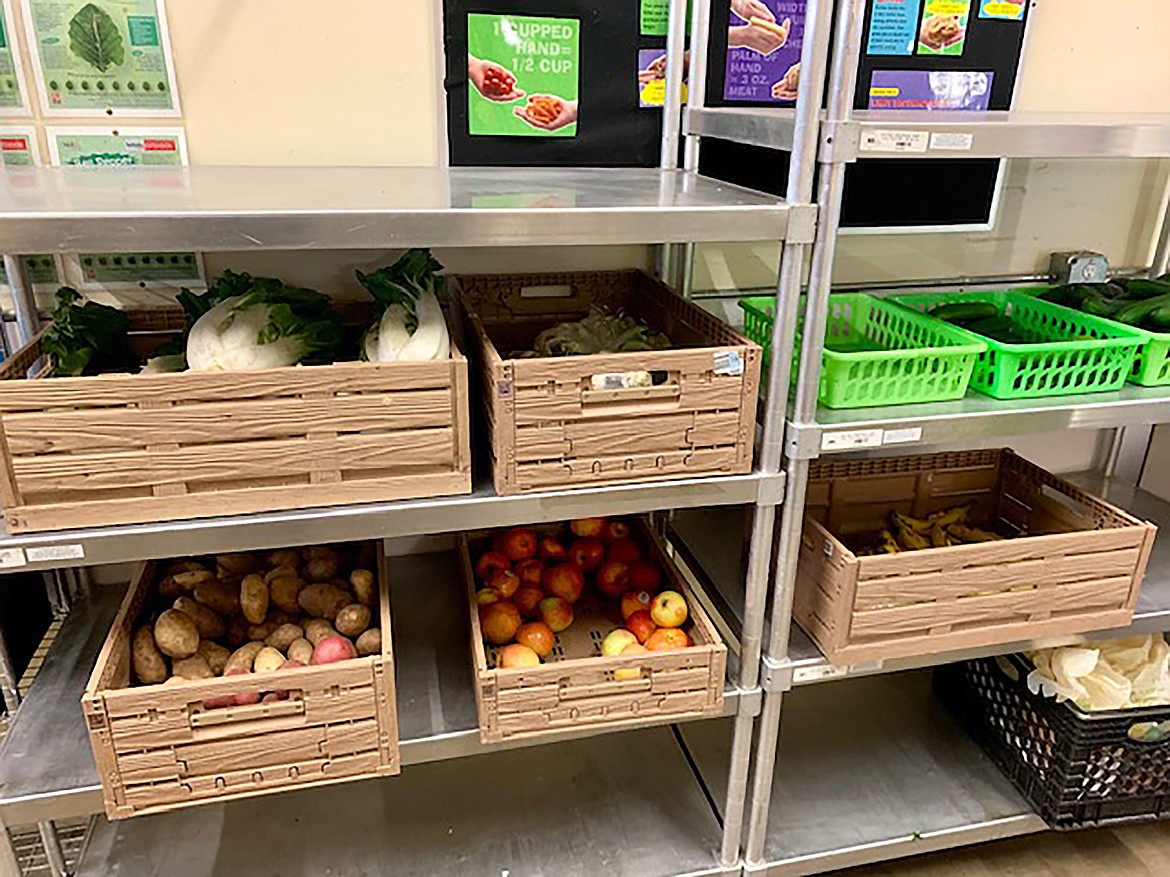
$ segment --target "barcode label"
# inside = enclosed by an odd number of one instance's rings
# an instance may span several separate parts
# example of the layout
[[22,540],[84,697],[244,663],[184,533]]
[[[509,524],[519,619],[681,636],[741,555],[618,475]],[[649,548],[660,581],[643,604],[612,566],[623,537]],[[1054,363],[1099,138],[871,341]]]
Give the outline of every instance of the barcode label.
[[713,356],[713,370],[716,375],[727,376],[738,376],[743,374],[744,368],[743,359],[738,350],[716,352]]

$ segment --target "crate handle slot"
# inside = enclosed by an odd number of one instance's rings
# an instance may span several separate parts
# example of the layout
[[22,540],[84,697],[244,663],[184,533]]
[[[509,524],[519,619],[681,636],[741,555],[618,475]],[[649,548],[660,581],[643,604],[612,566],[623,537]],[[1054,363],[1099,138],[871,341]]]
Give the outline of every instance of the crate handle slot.
[[516,313],[564,315],[566,319],[572,317],[574,311],[588,311],[589,299],[578,286],[571,284],[535,284],[506,290],[503,295],[503,302],[507,308]]
[[662,370],[602,373],[582,377],[580,389],[582,407],[591,407],[629,405],[637,406],[639,412],[648,409],[677,410],[681,402],[682,389],[679,373]]
[[193,705],[189,714],[189,721],[192,728],[208,727],[252,721],[268,718],[302,715],[306,712],[302,692],[291,692],[288,700],[234,707],[206,710],[199,704]]
[[1151,745],[1156,744],[1164,744],[1170,741],[1170,721],[1162,722],[1140,722],[1133,725],[1127,730],[1127,738],[1138,743]]

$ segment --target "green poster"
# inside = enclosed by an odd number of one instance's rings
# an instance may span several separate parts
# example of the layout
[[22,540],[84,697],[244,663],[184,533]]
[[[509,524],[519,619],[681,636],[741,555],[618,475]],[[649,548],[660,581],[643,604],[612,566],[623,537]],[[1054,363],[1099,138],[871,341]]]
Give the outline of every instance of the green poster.
[[918,38],[917,54],[922,55],[938,54],[952,56],[962,55],[965,47],[966,32],[969,20],[971,0],[926,0]]
[[[47,285],[58,285],[60,282],[58,274],[56,261],[51,255],[25,256],[24,258],[29,277],[29,281],[36,286]],[[0,260],[0,285],[7,286],[8,282],[7,274],[2,260]]]
[[82,274],[86,282],[99,284],[122,283],[134,284],[144,282],[202,282],[198,262],[194,253],[181,253],[81,254],[79,258]]
[[579,21],[571,19],[472,13],[468,15],[468,122],[470,135],[490,135],[572,137],[576,135],[579,79]]
[[23,110],[25,105],[19,76],[10,33],[10,20],[5,6],[0,4],[0,111]]
[[162,13],[158,0],[96,0],[84,3],[73,0],[26,0],[26,18],[43,98],[47,111],[172,113],[177,109],[169,53],[160,17]]
[[[668,32],[669,6],[669,0],[640,0],[640,32],[642,36],[666,36]],[[690,34],[691,4],[689,0],[686,18],[686,34]]]
[[16,130],[9,129],[0,131],[0,162],[6,167],[32,166],[37,164],[32,135],[24,129]]

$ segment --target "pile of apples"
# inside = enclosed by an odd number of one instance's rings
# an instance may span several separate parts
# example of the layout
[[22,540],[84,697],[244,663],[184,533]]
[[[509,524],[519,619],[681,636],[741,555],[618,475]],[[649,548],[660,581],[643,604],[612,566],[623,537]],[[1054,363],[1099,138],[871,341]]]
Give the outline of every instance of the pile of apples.
[[611,632],[602,642],[602,654],[608,656],[688,647],[692,642],[681,628],[689,616],[685,597],[674,591],[662,591],[663,575],[657,564],[646,560],[626,521],[594,517],[570,521],[568,539],[529,528],[513,528],[495,535],[488,548],[475,559],[476,595],[482,637],[486,643],[503,647],[496,660],[500,668],[537,666],[551,654],[556,644],[556,634],[569,628],[574,621],[574,607],[590,585],[619,612],[625,626]]

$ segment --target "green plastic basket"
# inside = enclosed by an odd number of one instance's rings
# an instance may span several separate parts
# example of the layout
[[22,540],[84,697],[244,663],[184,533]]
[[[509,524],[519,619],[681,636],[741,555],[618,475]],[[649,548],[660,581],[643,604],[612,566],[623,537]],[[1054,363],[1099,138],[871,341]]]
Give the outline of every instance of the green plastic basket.
[[988,350],[979,357],[970,383],[974,389],[998,399],[1015,399],[1112,391],[1120,388],[1131,375],[1136,355],[1147,339],[1149,333],[1033,297],[1036,289],[1016,289],[990,292],[946,292],[898,295],[892,300],[921,314],[944,304],[966,302],[990,302],[1012,319],[1021,334],[1035,338],[1037,343],[1017,344],[1000,342],[966,330],[959,330],[985,342]]
[[[831,408],[855,408],[958,399],[965,395],[977,357],[986,349],[986,345],[949,325],[862,293],[832,294],[818,396],[820,403]],[[745,313],[745,334],[764,348],[766,364],[769,360],[774,301],[770,296],[744,298],[738,303]],[[796,350],[799,350],[801,329],[798,325]]]

